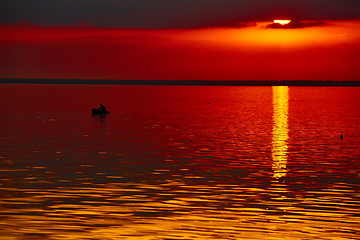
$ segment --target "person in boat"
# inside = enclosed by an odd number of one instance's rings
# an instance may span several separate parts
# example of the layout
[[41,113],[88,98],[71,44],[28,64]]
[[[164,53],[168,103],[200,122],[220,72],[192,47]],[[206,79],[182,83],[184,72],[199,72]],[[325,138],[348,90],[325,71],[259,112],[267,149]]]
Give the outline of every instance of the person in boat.
[[100,108],[99,109],[101,113],[106,113],[106,107],[104,105],[100,104]]
[[340,139],[343,140],[343,134],[341,132]]

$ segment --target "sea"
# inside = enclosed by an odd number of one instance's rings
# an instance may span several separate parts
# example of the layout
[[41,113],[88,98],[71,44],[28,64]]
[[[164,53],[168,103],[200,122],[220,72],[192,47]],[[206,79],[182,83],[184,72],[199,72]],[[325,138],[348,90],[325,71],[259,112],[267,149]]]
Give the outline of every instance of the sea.
[[[360,239],[360,87],[218,86],[156,86],[56,84],[0,84],[0,240],[96,240],[141,239],[146,240],[211,239]],[[91,115],[91,109],[99,107],[101,102],[111,113],[106,115]]]

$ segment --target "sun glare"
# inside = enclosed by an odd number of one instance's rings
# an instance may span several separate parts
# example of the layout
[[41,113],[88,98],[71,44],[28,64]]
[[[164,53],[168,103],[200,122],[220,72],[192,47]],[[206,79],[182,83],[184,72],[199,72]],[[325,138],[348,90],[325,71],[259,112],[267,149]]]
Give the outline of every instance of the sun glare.
[[285,25],[290,23],[292,21],[290,20],[274,20],[274,23],[278,23],[282,25]]

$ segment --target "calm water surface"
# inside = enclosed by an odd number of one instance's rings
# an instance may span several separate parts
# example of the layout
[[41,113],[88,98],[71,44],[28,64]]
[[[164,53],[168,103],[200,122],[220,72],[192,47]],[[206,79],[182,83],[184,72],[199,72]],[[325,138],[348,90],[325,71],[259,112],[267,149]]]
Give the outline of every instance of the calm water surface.
[[[0,117],[0,239],[57,239],[61,240],[86,239],[360,239],[360,150],[360,88],[312,87],[211,87],[46,85],[0,85],[0,105],[3,113]],[[112,113],[105,117],[91,115],[89,111],[100,103],[105,104]],[[344,140],[339,140],[340,133],[344,133]]]

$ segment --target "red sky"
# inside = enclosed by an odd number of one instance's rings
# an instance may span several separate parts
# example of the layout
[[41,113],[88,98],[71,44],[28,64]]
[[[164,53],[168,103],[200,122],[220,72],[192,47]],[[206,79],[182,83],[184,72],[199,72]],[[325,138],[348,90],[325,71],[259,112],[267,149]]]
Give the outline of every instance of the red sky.
[[186,79],[237,80],[360,80],[360,20],[345,20],[341,21],[329,21],[309,27],[303,26],[291,29],[280,29],[266,28],[271,22],[259,22],[240,27],[233,27],[186,29],[126,29],[116,28],[40,26],[28,25],[0,25],[0,78],[57,78],[98,79]]

